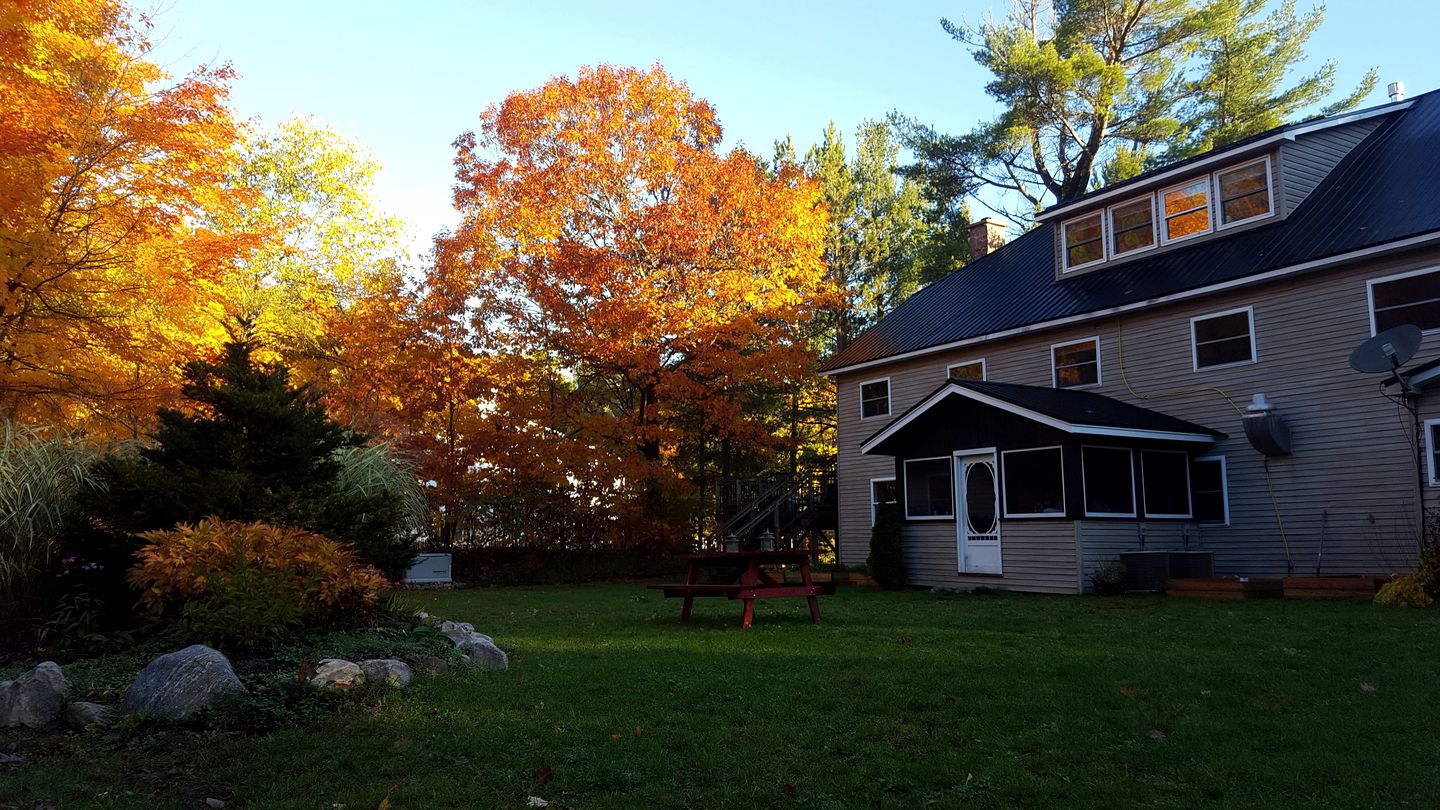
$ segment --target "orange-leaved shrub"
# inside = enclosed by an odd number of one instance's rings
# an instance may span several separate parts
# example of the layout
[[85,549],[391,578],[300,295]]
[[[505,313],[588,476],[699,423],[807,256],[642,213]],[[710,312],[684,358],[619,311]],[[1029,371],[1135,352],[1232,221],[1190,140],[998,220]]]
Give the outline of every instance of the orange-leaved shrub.
[[302,529],[206,518],[195,524],[139,535],[147,544],[128,576],[131,584],[142,591],[140,607],[158,617],[176,621],[187,634],[204,641],[229,646],[255,646],[297,626],[332,622],[378,605],[379,592],[389,584],[380,571],[362,563],[338,541]]

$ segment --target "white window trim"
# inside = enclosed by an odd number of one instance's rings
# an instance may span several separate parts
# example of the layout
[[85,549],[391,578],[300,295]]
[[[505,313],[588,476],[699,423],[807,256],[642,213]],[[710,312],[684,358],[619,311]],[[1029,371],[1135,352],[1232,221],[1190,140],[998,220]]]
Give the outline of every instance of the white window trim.
[[[1253,306],[1239,307],[1190,318],[1190,338],[1192,353],[1192,371],[1198,373],[1255,364],[1258,363],[1258,350]],[[1248,313],[1248,333],[1250,345],[1251,359],[1202,367],[1198,365],[1198,342],[1196,330],[1196,322],[1203,320],[1208,320],[1235,314],[1242,312]]]
[[[1377,335],[1374,294],[1373,290],[1375,285],[1431,273],[1440,273],[1440,266],[1431,266],[1375,278],[1367,280],[1367,302],[1371,336]],[[1440,332],[1440,328],[1422,330],[1425,335]]]
[[1058,370],[1055,360],[1055,353],[1056,349],[1093,341],[1095,345],[1097,378],[1096,382],[1065,387],[1070,390],[1100,387],[1103,383],[1103,365],[1101,351],[1101,341],[1098,335],[1052,344],[1050,347],[1052,375],[1052,388],[1061,388],[1058,384]]
[[869,479],[869,489],[870,511],[871,520],[870,524],[873,529],[876,521],[879,502],[875,501],[875,492],[874,483],[888,481],[892,482],[896,481],[895,475],[876,477]]
[[988,370],[985,358],[977,358],[949,364],[946,368],[946,380],[951,379],[951,372],[958,367],[979,364],[982,372],[981,381],[985,381],[988,376]]
[[[1066,519],[1068,514],[1068,495],[1066,489],[1064,454],[1064,450],[1062,445],[1047,446],[1009,450],[1001,452],[1001,491],[1004,502],[1004,509],[1001,514],[1005,518],[1039,518],[1057,520]],[[1062,491],[1061,511],[1057,513],[1013,513],[1009,511],[1008,490],[1007,486],[1008,466],[1005,456],[1012,454],[1041,451],[1045,450],[1059,450],[1061,454],[1060,459],[1060,464]]]
[[[1216,170],[1213,174],[1214,178],[1212,185],[1216,204],[1213,220],[1217,231],[1221,231],[1248,223],[1275,216],[1274,179],[1270,158],[1267,154],[1258,159]],[[1267,212],[1227,223],[1224,221],[1223,202],[1220,198],[1220,175],[1237,171],[1262,162],[1265,168],[1268,208]]]
[[[1215,194],[1213,176],[1206,174],[1163,188],[1155,192],[1157,225],[1160,244],[1165,245],[1175,244],[1215,232]],[[1165,224],[1168,219],[1165,212],[1164,198],[1167,193],[1192,185],[1203,180],[1207,188],[1206,196],[1207,226],[1205,230],[1172,239],[1168,237],[1168,230]],[[1182,212],[1179,216],[1190,212]]]
[[[1126,258],[1152,250],[1160,246],[1160,240],[1158,212],[1156,202],[1156,196],[1153,192],[1141,196],[1124,200],[1106,208],[1105,220],[1107,233],[1107,250],[1111,258],[1116,259]],[[1152,216],[1151,225],[1152,241],[1149,246],[1133,249],[1122,253],[1117,251],[1113,243],[1115,231],[1113,220],[1113,213],[1116,208],[1132,205],[1142,199],[1149,200]]]
[[[1107,241],[1109,232],[1106,223],[1107,218],[1105,212],[1101,210],[1087,213],[1064,221],[1060,223],[1060,247],[1062,263],[1062,274],[1104,263],[1110,258]],[[1068,247],[1066,232],[1070,225],[1079,221],[1088,219],[1093,217],[1098,217],[1100,224],[1100,236],[1101,254],[1099,258],[1076,265],[1070,265],[1069,260]]]
[[1145,519],[1193,519],[1194,514],[1193,495],[1191,491],[1190,460],[1189,452],[1184,451],[1152,449],[1141,449],[1140,454],[1140,468],[1142,503],[1137,505],[1137,509],[1147,506],[1143,501],[1146,487],[1144,457],[1148,454],[1157,454],[1179,455],[1184,458],[1185,484],[1185,491],[1187,502],[1187,512],[1179,514],[1149,513],[1148,508],[1144,508]]
[[[893,412],[893,387],[889,376],[862,381],[857,388],[859,399],[861,421],[888,418]],[[865,386],[873,384],[879,382],[886,382],[886,410],[883,414],[865,415],[865,398],[863,392]]]
[[[899,494],[904,515],[906,520],[917,521],[934,521],[955,520],[954,469],[953,456],[940,456],[909,459],[905,459],[902,463],[904,479],[902,490]],[[913,462],[934,461],[943,459],[949,466],[949,471],[952,481],[950,489],[951,509],[949,515],[937,515],[911,516],[908,509],[909,500],[908,495],[909,490],[908,465]]]
[[[1082,502],[1085,517],[1116,518],[1138,518],[1140,504],[1137,498],[1135,477],[1134,452],[1131,448],[1111,446],[1082,445],[1080,463],[1082,475]],[[1084,452],[1086,448],[1122,451],[1126,452],[1130,462],[1131,482],[1132,512],[1128,513],[1090,512],[1088,505],[1088,483],[1085,475]]]
[[[1227,526],[1231,524],[1228,485],[1228,463],[1225,455],[1209,455],[1192,458],[1191,463],[1219,461],[1221,470],[1221,487],[1223,522],[1217,523],[1210,521],[1202,521],[1202,525],[1222,525]],[[1191,502],[1191,511],[1194,512],[1193,495],[1192,489]]]

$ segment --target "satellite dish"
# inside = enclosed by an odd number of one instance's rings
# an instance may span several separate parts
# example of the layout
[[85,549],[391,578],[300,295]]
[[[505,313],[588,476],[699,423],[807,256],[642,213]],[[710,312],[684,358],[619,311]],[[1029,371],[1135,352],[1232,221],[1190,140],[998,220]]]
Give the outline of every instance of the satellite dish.
[[1396,373],[1400,367],[1414,357],[1422,341],[1422,330],[1417,326],[1405,324],[1388,329],[1363,342],[1350,354],[1349,361],[1352,368],[1362,373]]

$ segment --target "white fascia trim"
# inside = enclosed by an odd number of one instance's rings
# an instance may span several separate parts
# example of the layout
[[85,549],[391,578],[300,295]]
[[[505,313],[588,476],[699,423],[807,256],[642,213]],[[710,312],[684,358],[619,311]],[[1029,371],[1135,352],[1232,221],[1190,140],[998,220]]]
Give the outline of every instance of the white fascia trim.
[[[1408,108],[1415,102],[1411,99],[1370,110],[1331,118],[1295,128],[1237,148],[1233,151],[1222,152],[1146,179],[1146,184],[1159,182],[1197,172],[1200,169],[1224,162],[1234,160],[1238,157],[1283,141],[1294,141],[1300,136]],[[1035,222],[1044,222],[1054,219],[1058,214],[1126,194],[1134,192],[1135,188],[1128,186],[1079,200],[1072,204],[1054,206],[1033,218]]]
[[1037,422],[1070,434],[1147,440],[1214,443],[1215,436],[1205,434],[1096,426],[1070,423],[967,388],[957,383],[952,382],[936,392],[902,418],[895,421],[862,446],[862,454],[868,453],[899,430],[951,394],[957,394],[972,400]]
[[1297,273],[1343,264],[1362,258],[1376,256],[1440,241],[1440,230],[1425,234],[1285,267],[1263,273],[1145,300],[1032,324],[894,355],[822,372],[820,376],[831,376],[958,348],[1104,318],[1133,311],[1204,296],[1228,290],[1265,282]]

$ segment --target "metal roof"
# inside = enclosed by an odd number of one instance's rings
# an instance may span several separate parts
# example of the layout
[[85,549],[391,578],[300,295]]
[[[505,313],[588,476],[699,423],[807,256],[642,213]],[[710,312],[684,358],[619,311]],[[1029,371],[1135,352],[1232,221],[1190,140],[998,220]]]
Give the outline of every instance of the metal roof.
[[1124,402],[1090,391],[965,380],[948,380],[933,392],[862,444],[862,452],[871,453],[921,415],[950,397],[956,397],[999,409],[1071,434],[1139,440],[1206,443],[1225,437],[1224,433],[1155,411]]
[[976,342],[1008,331],[1091,314],[1235,281],[1440,231],[1440,91],[1414,96],[1402,110],[1401,105],[1340,162],[1287,218],[1236,233],[1197,241],[1192,245],[1057,280],[1052,226],[1037,227],[1008,244],[920,290],[820,366],[826,374],[965,341]]

